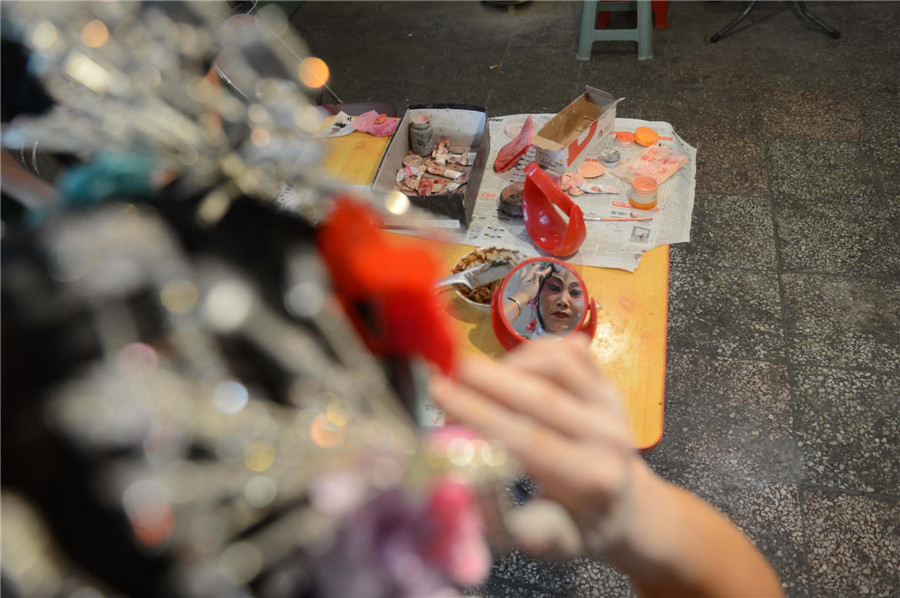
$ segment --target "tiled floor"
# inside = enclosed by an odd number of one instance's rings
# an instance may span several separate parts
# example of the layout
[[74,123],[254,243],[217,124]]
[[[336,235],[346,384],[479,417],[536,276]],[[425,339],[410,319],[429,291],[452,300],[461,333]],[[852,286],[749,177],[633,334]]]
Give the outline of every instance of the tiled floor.
[[[737,2],[670,2],[670,29],[654,32],[654,59],[638,62],[634,43],[597,43],[590,62],[575,61],[581,3],[537,1],[510,11],[482,3],[304,3],[292,19],[313,48],[333,68],[333,86],[346,101],[388,100],[401,111],[406,104],[434,101],[484,104],[491,115],[559,111],[588,83],[624,98],[619,116],[671,122],[682,137],[698,148],[697,193],[691,243],[672,247],[665,435],[648,461],[663,477],[693,490],[730,516],[757,544],[778,570],[789,596],[900,596],[900,135],[900,2],[809,4],[813,12],[843,32],[837,41],[796,19],[783,2],[761,2],[747,21],[715,45],[706,40],[742,9]],[[495,597],[631,596],[623,576],[589,559],[551,566],[515,553],[499,561],[482,594]]]

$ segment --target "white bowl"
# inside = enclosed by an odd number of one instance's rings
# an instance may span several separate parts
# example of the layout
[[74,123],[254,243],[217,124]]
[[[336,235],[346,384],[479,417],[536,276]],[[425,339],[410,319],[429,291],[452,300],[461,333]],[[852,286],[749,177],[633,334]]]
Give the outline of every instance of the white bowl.
[[[528,258],[518,250],[496,247],[477,248],[465,254],[458,259],[451,270],[451,274],[491,261],[509,257],[515,266]],[[462,291],[456,289],[456,294],[462,301],[481,311],[489,312],[491,307],[491,297],[493,293],[488,294],[486,298],[486,303],[480,303],[465,296]],[[502,284],[502,279],[494,283],[490,286]]]

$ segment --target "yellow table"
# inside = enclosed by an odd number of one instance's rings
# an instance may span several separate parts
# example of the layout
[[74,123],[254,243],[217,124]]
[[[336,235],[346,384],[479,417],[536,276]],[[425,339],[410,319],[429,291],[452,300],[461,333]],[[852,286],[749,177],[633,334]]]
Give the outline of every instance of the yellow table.
[[[647,252],[634,273],[611,269],[573,265],[584,278],[590,295],[599,305],[597,331],[591,347],[605,373],[617,383],[627,401],[637,448],[648,451],[660,441],[663,428],[669,246],[659,246]],[[355,132],[347,136],[325,140],[328,150],[325,162],[328,169],[334,176],[349,184],[371,184],[390,138],[377,138],[367,134]],[[505,352],[492,333],[489,313],[478,310],[458,300],[450,306],[449,312],[463,334],[465,351],[499,357]],[[438,250],[446,259],[448,272],[459,256],[471,250],[470,246],[421,240],[425,244]]]

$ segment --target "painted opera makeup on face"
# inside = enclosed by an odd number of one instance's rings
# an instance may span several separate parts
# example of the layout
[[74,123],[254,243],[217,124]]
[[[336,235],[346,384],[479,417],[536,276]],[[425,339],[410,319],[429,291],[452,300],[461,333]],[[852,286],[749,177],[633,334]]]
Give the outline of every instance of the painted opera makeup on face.
[[584,309],[584,293],[579,281],[564,271],[558,274],[549,276],[543,286],[540,299],[540,308],[544,327],[549,332],[557,334],[570,331],[577,323]]

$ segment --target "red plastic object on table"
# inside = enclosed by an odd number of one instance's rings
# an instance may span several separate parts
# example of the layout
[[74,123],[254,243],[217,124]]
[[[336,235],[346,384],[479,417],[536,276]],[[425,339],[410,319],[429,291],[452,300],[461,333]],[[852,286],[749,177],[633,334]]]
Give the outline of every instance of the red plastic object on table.
[[535,130],[534,122],[531,114],[526,119],[518,135],[501,149],[495,161],[494,168],[496,172],[504,172],[514,167],[522,156],[527,152],[531,145]]
[[[573,255],[579,248],[586,238],[586,230],[582,211],[554,182],[536,163],[532,162],[525,167],[526,178],[523,195],[523,216],[527,232],[536,245],[541,249],[554,256],[565,257]],[[557,207],[565,212],[568,217],[568,222],[563,218]]]
[[410,239],[399,239],[380,229],[378,216],[369,206],[341,196],[332,211],[317,232],[317,244],[331,275],[337,294],[349,316],[371,350],[376,354],[407,357],[420,356],[438,366],[446,374],[452,374],[455,365],[456,347],[447,318],[440,307],[433,290],[433,284],[442,274],[438,259],[418,244],[413,251]]

